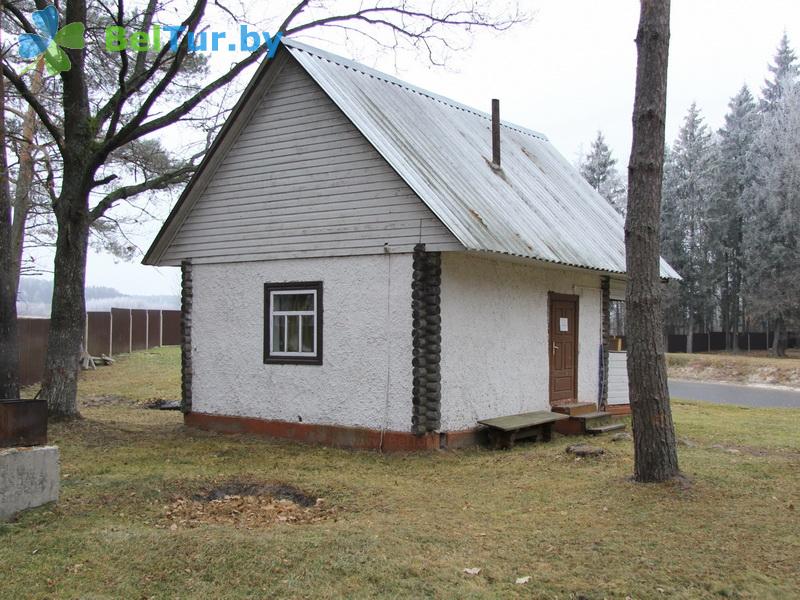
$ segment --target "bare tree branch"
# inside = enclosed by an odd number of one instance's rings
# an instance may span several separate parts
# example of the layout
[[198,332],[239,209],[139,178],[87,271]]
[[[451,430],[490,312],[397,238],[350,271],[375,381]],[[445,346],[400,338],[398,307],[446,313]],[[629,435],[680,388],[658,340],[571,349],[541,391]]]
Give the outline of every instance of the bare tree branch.
[[[154,18],[157,5],[157,0],[149,0],[149,1],[143,15],[142,27],[142,31],[149,31]],[[146,65],[147,53],[142,52],[138,53],[133,72],[133,77],[135,78],[141,75],[144,71]],[[123,0],[118,0],[121,7]]]
[[106,195],[89,213],[90,221],[94,221],[100,217],[117,202],[130,197],[149,191],[165,189],[186,181],[194,172],[196,168],[195,164],[190,164],[147,181],[136,184],[120,187]]
[[[126,97],[126,82],[129,65],[127,53],[124,49],[120,53],[120,67],[118,75],[118,88],[120,97]],[[115,132],[122,112],[123,104],[121,101],[115,105],[107,130],[106,140]],[[123,0],[118,0],[117,5],[117,10],[116,21],[118,26],[122,26],[124,15]]]
[[12,84],[29,105],[33,108],[44,126],[50,134],[61,152],[63,153],[63,138],[60,130],[52,121],[48,113],[21,78],[9,67],[3,62],[3,74]]
[[[98,152],[94,159],[94,163],[98,166],[103,163],[110,153],[122,145],[147,134],[136,135],[137,131],[148,115],[149,111],[177,74],[188,52],[188,35],[183,35],[174,59],[165,75],[155,85],[138,110],[120,130],[117,135],[106,141]],[[198,0],[186,21],[187,30],[193,30],[202,18],[206,5],[206,0]],[[206,96],[197,100],[196,104]],[[163,125],[155,129],[160,129]]]
[[[124,103],[143,88],[161,68],[177,59],[177,56],[170,53],[170,44],[165,44],[154,59],[149,68],[134,72],[125,83],[124,89],[117,89],[110,99],[97,112],[97,119],[99,126],[102,126],[111,114],[116,111],[121,111]],[[192,14],[180,26],[188,28],[192,26]]]
[[[377,6],[358,10],[348,14],[325,17],[298,25],[292,28],[288,28],[289,20],[287,24],[286,35],[292,35],[311,28],[329,25],[337,22],[359,20],[371,24],[378,24],[386,26],[408,38],[423,38],[432,32],[433,28],[438,25],[446,26],[475,27],[504,31],[520,21],[524,21],[527,17],[518,12],[514,16],[496,23],[475,9],[454,11],[438,16],[433,13],[425,13],[392,6],[383,7]],[[411,18],[428,23],[422,30],[415,32],[409,28],[405,18]],[[401,23],[394,23],[388,19],[393,16],[401,18]]]
[[135,128],[131,128],[125,131],[121,130],[116,138],[110,142],[112,150],[129,142],[154,132],[176,122],[184,117],[206,98],[214,92],[233,80],[242,71],[256,62],[264,50],[255,51],[245,59],[234,65],[230,71],[198,91],[195,95],[171,111],[151,121],[142,124]]
[[25,15],[15,4],[7,2],[3,2],[3,9],[8,11],[17,21],[20,27],[22,27],[27,33],[36,33],[35,29]]
[[93,187],[98,187],[110,183],[118,178],[118,175],[112,174],[98,180],[93,181]]

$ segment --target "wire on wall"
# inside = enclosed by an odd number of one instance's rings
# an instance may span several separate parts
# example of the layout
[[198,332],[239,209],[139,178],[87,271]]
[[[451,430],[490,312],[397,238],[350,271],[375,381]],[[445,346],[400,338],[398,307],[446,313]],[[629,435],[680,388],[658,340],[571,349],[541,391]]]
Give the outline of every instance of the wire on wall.
[[386,346],[386,371],[385,400],[384,417],[381,429],[379,451],[383,452],[384,439],[385,433],[388,427],[389,409],[391,367],[391,337],[390,333],[391,319],[391,255],[387,246],[383,246],[387,259],[387,291],[385,332]]

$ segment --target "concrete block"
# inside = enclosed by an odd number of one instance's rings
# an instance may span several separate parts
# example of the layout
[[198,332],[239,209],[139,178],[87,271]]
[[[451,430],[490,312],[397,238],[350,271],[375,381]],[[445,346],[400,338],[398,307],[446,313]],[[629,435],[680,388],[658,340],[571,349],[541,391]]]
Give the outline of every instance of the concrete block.
[[60,450],[54,446],[39,446],[37,447],[11,448],[0,450],[0,520],[7,520],[20,511],[58,500],[60,485]]

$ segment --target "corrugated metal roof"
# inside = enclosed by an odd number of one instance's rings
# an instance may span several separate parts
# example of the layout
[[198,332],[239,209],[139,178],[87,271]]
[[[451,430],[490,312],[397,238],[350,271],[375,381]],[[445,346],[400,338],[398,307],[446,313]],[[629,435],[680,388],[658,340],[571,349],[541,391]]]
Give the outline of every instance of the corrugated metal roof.
[[[568,265],[622,273],[626,272],[623,218],[582,177],[579,173],[553,146],[544,135],[503,121],[501,129],[502,170],[491,167],[491,116],[348,60],[292,40],[283,41],[295,58],[453,234],[469,250],[496,252]],[[677,273],[662,259],[660,276],[678,278]]]

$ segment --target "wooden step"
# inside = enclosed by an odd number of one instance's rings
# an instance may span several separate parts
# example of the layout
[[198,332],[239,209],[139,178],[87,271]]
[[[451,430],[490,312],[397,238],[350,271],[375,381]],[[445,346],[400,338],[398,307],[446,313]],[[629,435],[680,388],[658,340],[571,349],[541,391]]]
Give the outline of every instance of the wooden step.
[[552,412],[566,414],[572,416],[593,412],[597,410],[595,403],[585,402],[575,402],[551,407]]
[[602,434],[625,429],[626,425],[620,422],[609,423],[609,424],[593,426],[587,426],[585,429],[586,433],[595,435]]
[[619,423],[612,421],[614,415],[608,412],[603,411],[591,410],[593,411],[570,415],[568,420],[559,422],[554,425],[554,430],[563,435],[579,435],[601,433],[607,430],[612,431],[619,429],[624,428],[624,424]]
[[589,421],[603,419],[613,416],[610,412],[596,411],[584,413],[571,415],[571,418],[579,419],[585,421]]

